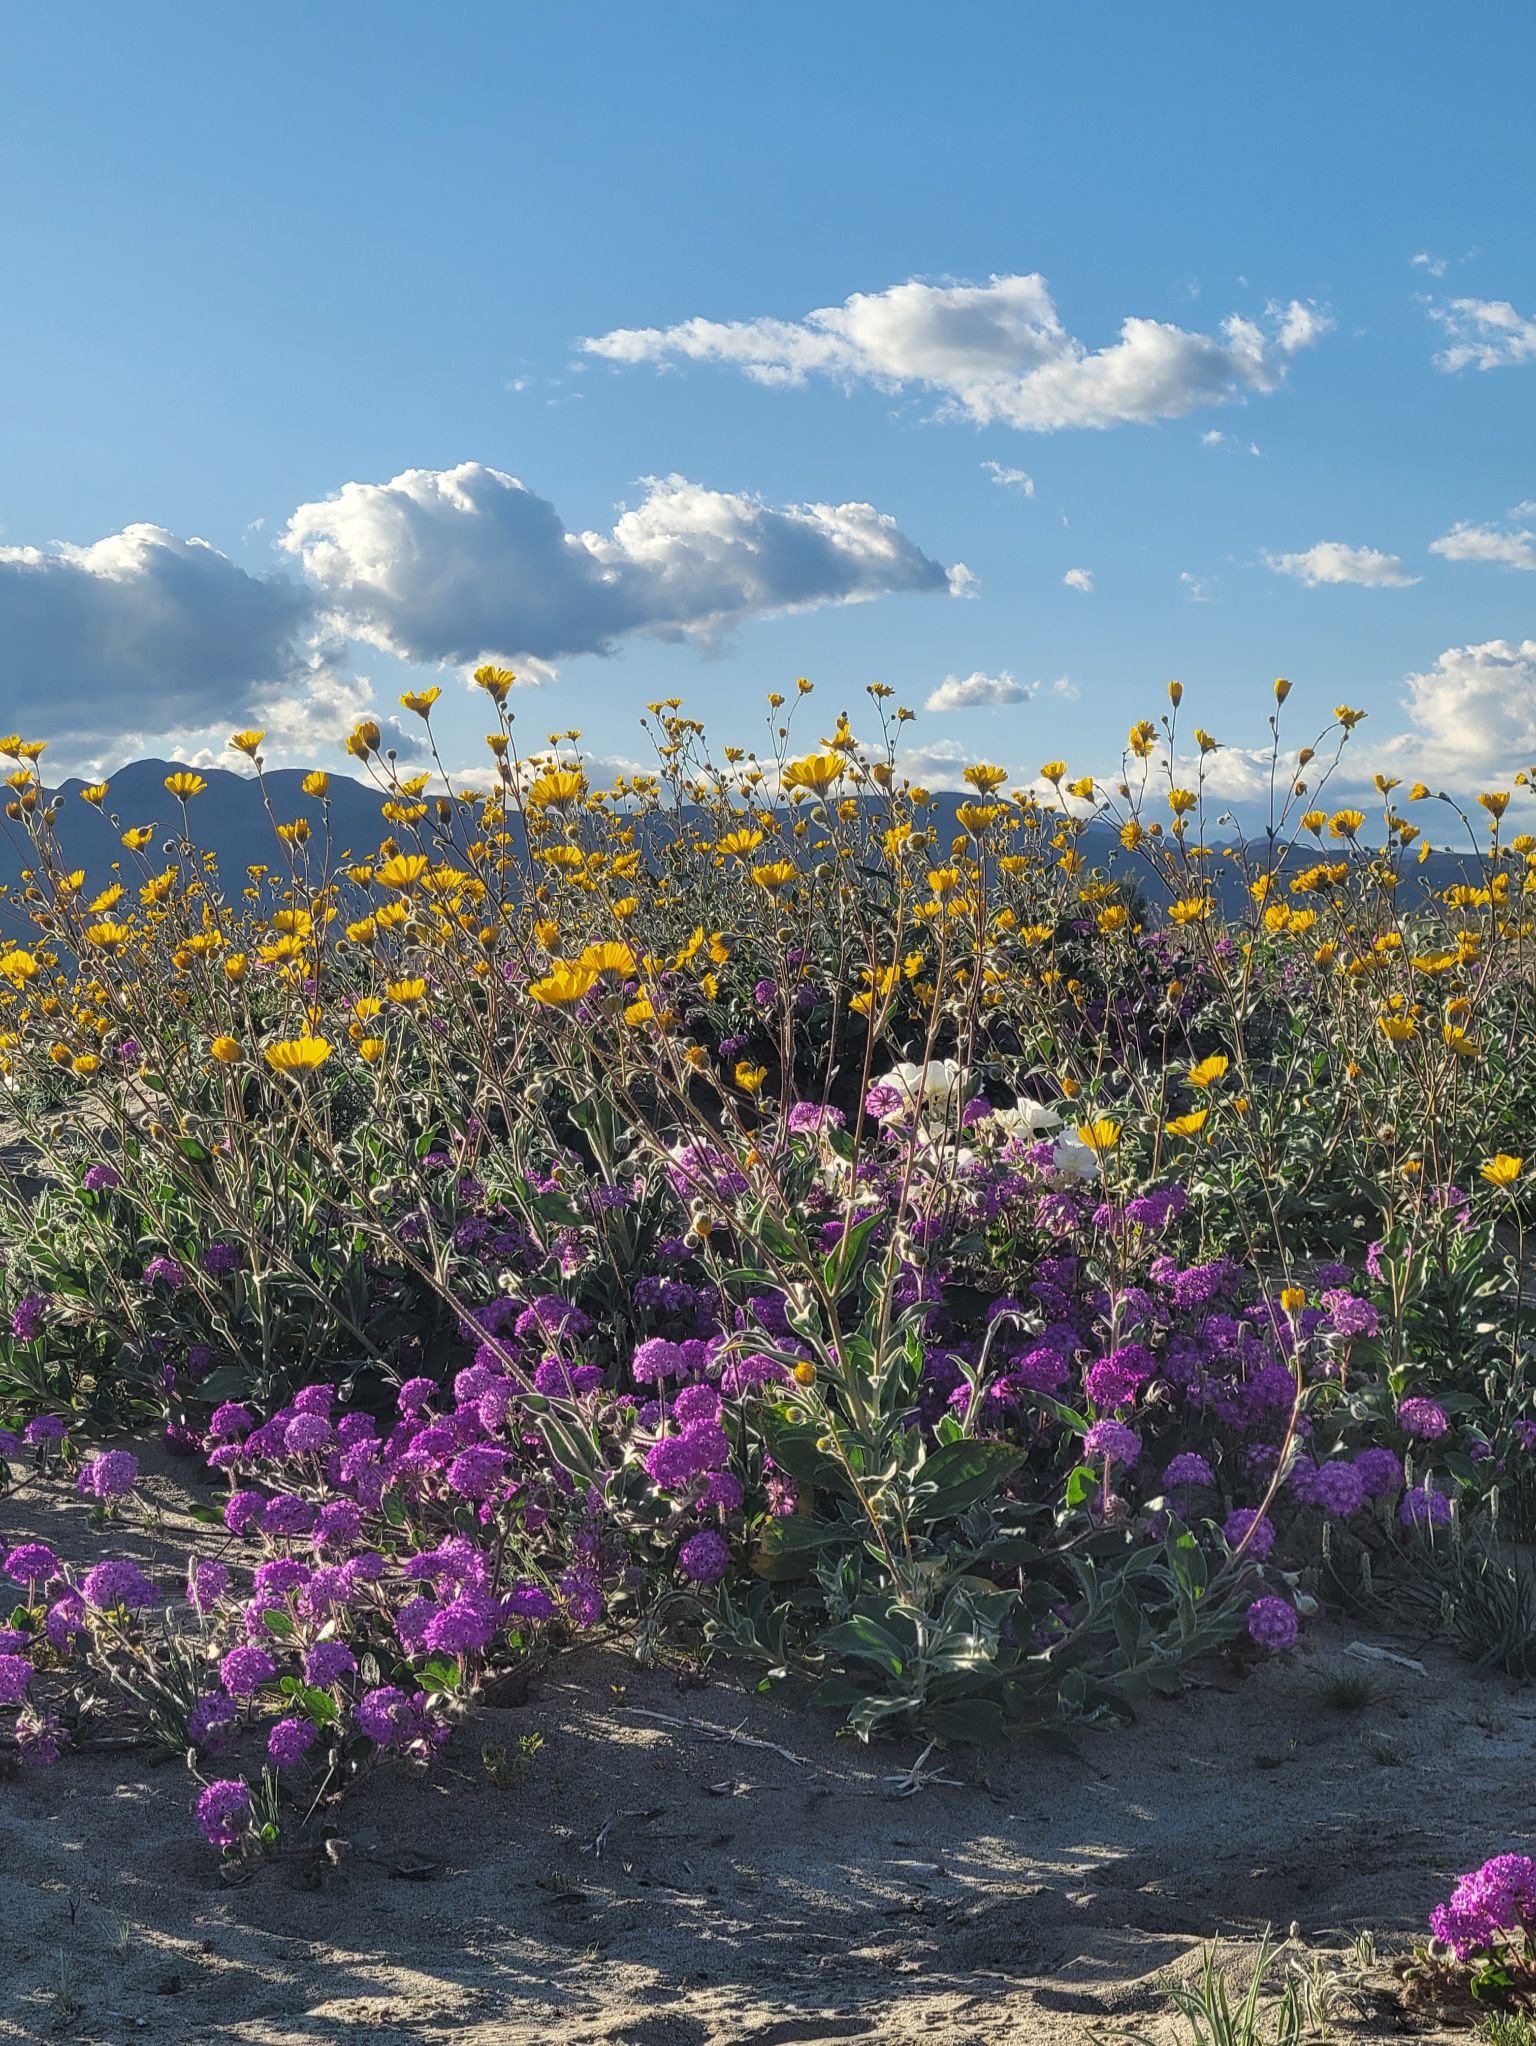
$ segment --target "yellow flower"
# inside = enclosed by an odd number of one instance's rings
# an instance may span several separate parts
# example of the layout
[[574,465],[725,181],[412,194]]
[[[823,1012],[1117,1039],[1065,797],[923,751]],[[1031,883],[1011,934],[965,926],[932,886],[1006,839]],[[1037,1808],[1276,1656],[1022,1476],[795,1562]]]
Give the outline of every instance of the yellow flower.
[[476,685],[492,697],[498,704],[502,703],[516,679],[515,674],[509,670],[499,669],[490,665],[485,665],[474,671],[473,679]]
[[154,835],[153,827],[149,826],[133,827],[122,835],[121,842],[131,851],[140,851],[150,843]]
[[268,1064],[278,1073],[288,1075],[315,1071],[331,1054],[331,1045],[322,1038],[307,1035],[298,1039],[279,1042],[266,1047],[264,1056]]
[[1329,831],[1331,836],[1348,840],[1352,840],[1365,821],[1363,812],[1352,809],[1340,809],[1329,821]]
[[380,727],[373,720],[363,720],[356,726],[346,742],[346,751],[353,757],[365,760],[378,749],[381,737]]
[[1216,1054],[1204,1058],[1190,1069],[1188,1075],[1189,1084],[1198,1089],[1206,1089],[1225,1076],[1229,1066],[1229,1059],[1224,1055]]
[[797,1384],[806,1387],[813,1385],[817,1378],[817,1368],[813,1361],[801,1360],[792,1367],[792,1376]]
[[1377,1018],[1380,1029],[1389,1042],[1395,1045],[1410,1041],[1415,1035],[1417,1026],[1411,1017],[1396,1015],[1383,1015]]
[[245,977],[248,966],[247,956],[243,953],[237,952],[227,956],[222,963],[222,971],[229,980],[236,982],[242,981]]
[[329,776],[325,771],[317,770],[306,775],[301,785],[303,793],[312,798],[323,799],[328,795],[329,783]]
[[1007,769],[983,763],[965,768],[963,775],[964,780],[984,796],[990,795],[1003,785],[1008,779]]
[[104,783],[92,785],[84,788],[80,791],[82,800],[95,807],[100,807],[108,792],[108,785]]
[[814,794],[826,789],[845,773],[847,763],[839,753],[829,752],[785,764],[782,775],[783,786],[793,793],[802,791]]
[[1167,1122],[1164,1127],[1167,1134],[1183,1137],[1195,1135],[1199,1133],[1207,1119],[1209,1111],[1203,1108],[1182,1115]]
[[1523,1170],[1524,1157],[1500,1153],[1482,1163],[1479,1168],[1480,1176],[1489,1184],[1502,1189],[1510,1188],[1519,1178]]
[[386,1040],[376,1037],[364,1037],[358,1041],[356,1048],[360,1058],[370,1064],[375,1062],[381,1058],[386,1048]]
[[405,855],[401,854],[392,858],[376,870],[375,878],[381,885],[391,889],[402,890],[417,882],[426,872],[430,863],[427,855],[417,854]]
[[112,953],[119,951],[130,941],[132,934],[131,926],[110,921],[102,921],[88,927],[85,934],[87,943],[97,949]]
[[1122,1125],[1108,1118],[1097,1118],[1093,1122],[1077,1126],[1077,1134],[1081,1142],[1090,1149],[1100,1153],[1109,1151],[1118,1143]]
[[83,1075],[88,1075],[96,1071],[102,1063],[97,1055],[88,1053],[83,1053],[74,1057],[71,1063],[73,1072]]
[[247,730],[232,735],[228,743],[233,750],[237,750],[254,759],[262,744],[266,733],[260,730]]
[[1363,711],[1352,709],[1346,706],[1335,706],[1334,716],[1346,731],[1352,731],[1357,724],[1364,719],[1367,714]]
[[41,970],[36,959],[26,949],[14,948],[5,952],[0,958],[0,975],[18,986],[35,977]]
[[167,792],[179,801],[184,803],[207,790],[208,784],[201,775],[188,771],[181,771],[166,777],[164,783]]
[[775,894],[791,883],[796,877],[797,870],[793,864],[786,860],[753,867],[751,877],[754,883],[770,894]]
[[734,1070],[735,1083],[749,1094],[756,1094],[762,1087],[767,1076],[767,1067],[742,1062],[738,1062]]
[[543,1005],[557,1006],[575,1003],[583,998],[596,983],[598,976],[595,968],[557,959],[551,961],[551,970],[545,977],[528,985],[528,994],[535,1001]]
[[1306,1306],[1306,1289],[1296,1286],[1286,1286],[1280,1292],[1280,1305],[1288,1315],[1298,1313]]
[[440,687],[433,686],[425,690],[406,692],[399,699],[401,705],[426,720],[429,716],[432,708],[441,695]]
[[237,1040],[227,1035],[221,1035],[213,1038],[210,1048],[211,1056],[220,1063],[229,1064],[237,1063],[242,1057],[241,1047]]
[[1510,796],[1508,792],[1485,792],[1478,795],[1477,801],[1491,816],[1496,821],[1502,817],[1509,804]]
[[426,980],[420,976],[387,983],[385,993],[391,1001],[403,1006],[409,1006],[424,1000],[426,993]]

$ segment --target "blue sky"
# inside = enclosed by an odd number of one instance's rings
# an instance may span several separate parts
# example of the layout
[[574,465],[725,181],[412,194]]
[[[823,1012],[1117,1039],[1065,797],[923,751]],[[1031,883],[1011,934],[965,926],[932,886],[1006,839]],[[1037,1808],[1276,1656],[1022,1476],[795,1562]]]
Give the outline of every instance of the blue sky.
[[4,314],[0,345],[0,722],[50,740],[62,768],[163,752],[209,758],[236,724],[266,722],[276,758],[330,763],[350,718],[432,678],[445,757],[478,765],[485,719],[460,670],[481,651],[548,678],[518,701],[520,732],[579,726],[598,753],[637,759],[644,703],[675,694],[725,736],[752,738],[763,694],[808,674],[826,718],[878,678],[920,713],[914,766],[942,781],[946,756],[1113,771],[1123,730],[1181,676],[1197,717],[1237,747],[1262,738],[1272,676],[1291,676],[1297,741],[1340,700],[1368,708],[1358,756],[1469,786],[1536,759],[1536,261],[1528,117],[1516,84],[1536,71],[1536,16],[1506,5],[949,7],[826,5],[185,7],[151,3],[128,12],[91,3],[9,17],[0,92]]

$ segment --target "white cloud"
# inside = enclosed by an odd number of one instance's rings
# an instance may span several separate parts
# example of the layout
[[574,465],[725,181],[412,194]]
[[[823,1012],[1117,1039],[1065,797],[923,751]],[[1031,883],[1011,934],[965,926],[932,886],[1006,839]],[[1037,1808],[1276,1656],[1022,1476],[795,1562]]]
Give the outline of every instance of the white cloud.
[[339,674],[346,649],[318,620],[312,594],[295,580],[252,576],[202,539],[182,539],[155,525],[139,523],[87,546],[0,547],[0,699],[17,706],[11,717],[45,717],[54,734],[89,734],[93,744],[106,737],[195,727],[214,717],[246,723],[266,700],[307,695]]
[[1027,700],[1035,695],[1038,685],[1018,683],[1007,670],[995,676],[976,671],[963,678],[950,674],[928,696],[925,707],[928,712],[941,712],[980,707],[995,707]]
[[915,746],[898,753],[894,762],[897,772],[914,783],[932,790],[957,791],[965,788],[964,769],[978,760],[975,750],[958,740],[937,740],[927,744]]
[[1207,447],[1215,447],[1223,444],[1227,437],[1220,429],[1209,429],[1200,434],[1200,445]]
[[726,322],[695,318],[667,328],[620,329],[583,341],[584,351],[619,363],[724,362],[764,385],[801,385],[813,374],[894,391],[913,386],[939,395],[940,415],[1043,432],[1181,417],[1198,408],[1277,389],[1297,351],[1312,344],[1332,324],[1326,315],[1297,301],[1267,307],[1262,321],[1230,316],[1214,336],[1135,316],[1122,321],[1118,340],[1093,351],[1065,329],[1042,275],[995,275],[986,285],[934,285],[912,280],[876,293],[854,293],[840,306],[815,309],[800,322],[768,318]]
[[[1527,571],[1536,571],[1536,533],[1528,529],[1504,530],[1463,521],[1457,523],[1449,532],[1430,543],[1430,551],[1452,561],[1485,561]],[[1532,506],[1516,507],[1512,516],[1523,516]]]
[[610,652],[626,634],[715,637],[743,618],[860,601],[899,590],[963,594],[973,580],[962,565],[948,570],[922,553],[887,516],[865,503],[771,507],[755,497],[711,491],[678,476],[648,480],[641,504],[622,513],[610,534],[568,531],[554,506],[508,475],[475,462],[447,470],[409,470],[382,484],[348,482],[331,498],[297,508],[282,539],[350,635],[417,662],[469,664],[491,655],[515,664],[525,654],[546,662],[566,655]]
[[981,464],[982,468],[990,473],[994,483],[1001,487],[1015,489],[1026,497],[1033,497],[1035,493],[1034,479],[1023,469],[1003,465],[994,460],[986,460]]
[[1064,585],[1084,593],[1091,593],[1094,588],[1094,572],[1083,568],[1072,568],[1065,573],[1062,580]]
[[1354,547],[1335,541],[1323,541],[1305,551],[1278,555],[1266,552],[1264,559],[1272,571],[1294,577],[1311,586],[1346,583],[1385,588],[1408,587],[1421,579],[1408,573],[1401,558],[1372,548]]
[[1184,587],[1190,601],[1196,603],[1208,603],[1212,601],[1208,593],[1208,584],[1206,579],[1187,571],[1180,571],[1179,580]]
[[1509,302],[1458,298],[1430,307],[1430,316],[1444,327],[1450,344],[1433,358],[1436,365],[1449,373],[1472,367],[1482,371],[1536,360],[1536,320],[1518,313]]
[[1424,250],[1412,255],[1410,261],[1412,266],[1425,269],[1430,275],[1438,279],[1444,276],[1447,266],[1446,260],[1432,255]]
[[1386,770],[1419,777],[1432,787],[1465,790],[1509,785],[1513,773],[1536,765],[1536,638],[1517,643],[1501,639],[1444,650],[1431,670],[1407,676],[1404,703],[1414,730],[1394,736],[1352,767],[1357,774]]
[[1052,695],[1065,700],[1078,700],[1081,693],[1078,685],[1065,675],[1055,679],[1050,686]]

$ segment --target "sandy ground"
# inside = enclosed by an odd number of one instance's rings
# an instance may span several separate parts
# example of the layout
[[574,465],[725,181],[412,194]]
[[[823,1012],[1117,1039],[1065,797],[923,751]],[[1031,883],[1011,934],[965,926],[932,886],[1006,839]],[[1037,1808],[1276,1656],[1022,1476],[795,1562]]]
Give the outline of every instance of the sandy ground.
[[[295,2046],[359,2035],[379,2046],[609,2046],[811,2046],[848,2039],[954,2046],[1066,2046],[1134,2027],[1165,2040],[1163,1979],[1192,1973],[1201,1939],[1221,1937],[1239,1970],[1266,1924],[1345,1964],[1355,1931],[1370,1928],[1385,1955],[1404,1951],[1456,1874],[1495,1851],[1530,1849],[1536,1695],[1428,1648],[1424,1673],[1380,1665],[1375,1701],[1351,1714],[1324,1705],[1319,1679],[1350,1659],[1351,1632],[1321,1627],[1295,1656],[1242,1679],[1218,1665],[1178,1701],[1154,1704],[1130,1731],[1082,1734],[1075,1755],[1023,1743],[998,1753],[930,1757],[954,1781],[894,1795],[915,1747],[857,1748],[787,1697],[757,1697],[730,1671],[690,1689],[608,1647],[557,1663],[520,1708],[484,1709],[457,1735],[432,1781],[385,1772],[344,1807],[341,1860],[276,1862],[231,1889],[191,1825],[191,1780],[135,1751],[91,1754],[0,1782],[0,2038]],[[164,1521],[112,1543],[171,1563],[205,1534],[177,1514],[179,1485],[163,1476],[148,1486]],[[0,1501],[0,1534],[38,1531],[79,1550],[79,1506],[35,1497]],[[1366,1997],[1358,2022],[1340,2005],[1339,2039],[1404,2037],[1405,2019]],[[520,1778],[498,1789],[481,1760],[487,1743],[514,1754],[526,1735],[542,1737]]]

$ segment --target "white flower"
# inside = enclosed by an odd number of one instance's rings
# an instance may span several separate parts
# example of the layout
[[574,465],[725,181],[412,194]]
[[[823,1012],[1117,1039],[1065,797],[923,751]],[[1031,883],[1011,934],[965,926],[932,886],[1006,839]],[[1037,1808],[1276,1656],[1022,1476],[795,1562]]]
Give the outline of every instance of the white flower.
[[903,1061],[874,1083],[901,1096],[900,1104],[885,1111],[880,1118],[884,1122],[904,1116],[915,1106],[923,1122],[931,1128],[942,1128],[946,1125],[961,1082],[960,1066],[952,1059],[936,1059],[923,1066],[911,1061]]
[[1066,1182],[1080,1182],[1098,1177],[1102,1170],[1099,1154],[1074,1133],[1069,1133],[1057,1140],[1053,1147],[1050,1169],[1052,1178]]
[[1004,1140],[1029,1136],[1046,1136],[1061,1127],[1062,1118],[1055,1110],[1028,1097],[1020,1096],[1013,1108],[996,1110],[990,1120]]

